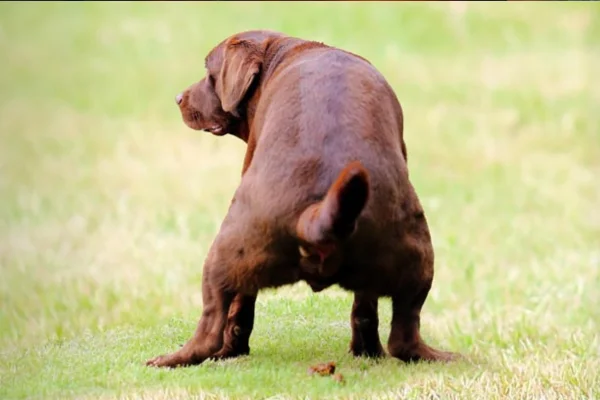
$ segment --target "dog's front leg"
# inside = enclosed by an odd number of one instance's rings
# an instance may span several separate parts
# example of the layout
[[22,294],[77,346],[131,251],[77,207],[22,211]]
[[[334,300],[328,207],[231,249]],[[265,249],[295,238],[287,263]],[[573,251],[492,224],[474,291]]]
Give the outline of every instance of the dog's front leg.
[[438,350],[427,345],[420,336],[420,314],[422,306],[426,299],[431,286],[431,280],[422,285],[419,291],[412,293],[410,289],[401,291],[396,295],[392,297],[392,309],[393,307],[391,330],[388,342],[388,349],[391,356],[395,357],[407,362],[412,361],[450,361],[459,357],[455,353]]
[[219,350],[223,343],[223,335],[229,309],[235,293],[225,289],[219,272],[223,270],[218,257],[208,256],[203,275],[203,312],[194,335],[182,348],[173,353],[159,356],[147,361],[146,365],[160,367],[172,367],[200,364]]
[[256,295],[245,295],[238,293],[231,304],[228,315],[227,322],[224,332],[224,339],[222,348],[210,358],[220,359],[231,358],[250,354],[249,342],[253,327],[255,312]]

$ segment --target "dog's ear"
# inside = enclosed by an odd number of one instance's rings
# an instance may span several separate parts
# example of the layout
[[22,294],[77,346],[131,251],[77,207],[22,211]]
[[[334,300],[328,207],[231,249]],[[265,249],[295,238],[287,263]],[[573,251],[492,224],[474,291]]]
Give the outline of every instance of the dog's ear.
[[223,110],[239,118],[238,106],[246,94],[252,83],[259,73],[262,65],[263,55],[262,45],[253,41],[235,39],[226,44],[224,55],[224,59],[219,78],[216,83],[216,91],[220,99]]

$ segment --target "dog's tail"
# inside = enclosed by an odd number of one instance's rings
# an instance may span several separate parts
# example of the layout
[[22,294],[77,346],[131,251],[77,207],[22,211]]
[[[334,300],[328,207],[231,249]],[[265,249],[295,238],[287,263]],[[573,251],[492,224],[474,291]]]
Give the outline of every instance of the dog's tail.
[[368,200],[370,188],[369,181],[369,175],[360,161],[354,161],[346,165],[328,191],[324,199],[317,203],[311,205],[301,214],[296,226],[298,237],[306,242],[317,246],[335,241],[339,241],[347,238],[356,230],[356,223]]

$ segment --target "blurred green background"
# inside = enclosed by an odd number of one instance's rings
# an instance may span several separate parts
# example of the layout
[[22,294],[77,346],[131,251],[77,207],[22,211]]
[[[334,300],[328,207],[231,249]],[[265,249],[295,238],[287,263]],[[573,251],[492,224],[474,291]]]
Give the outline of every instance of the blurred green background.
[[[600,84],[600,7],[593,3],[197,3],[54,3],[0,2],[0,398],[137,398],[290,397],[395,398],[439,395],[444,398],[598,397],[600,356]],[[204,55],[222,39],[244,29],[271,29],[347,49],[368,58],[389,80],[403,106],[411,177],[428,216],[436,251],[436,278],[422,315],[423,335],[430,344],[463,353],[466,360],[449,365],[406,365],[390,359],[380,362],[352,359],[347,353],[351,296],[336,288],[314,295],[304,283],[260,294],[251,357],[176,371],[151,370],[142,366],[146,358],[174,349],[188,338],[202,309],[200,287],[202,262],[239,181],[245,145],[233,137],[218,138],[188,129],[182,122],[173,96],[204,75]],[[336,359],[347,384],[305,376],[309,363]],[[381,336],[387,341],[390,302],[382,301]]]

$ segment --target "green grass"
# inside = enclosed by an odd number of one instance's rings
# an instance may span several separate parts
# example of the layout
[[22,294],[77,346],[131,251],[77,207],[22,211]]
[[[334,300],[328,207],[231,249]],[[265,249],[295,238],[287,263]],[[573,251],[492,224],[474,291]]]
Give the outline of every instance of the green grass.
[[[126,3],[11,3],[0,3],[0,387],[0,398],[261,398],[276,396],[283,398],[600,398],[600,83],[600,7],[592,3],[419,4],[367,3],[310,4]],[[343,47],[369,58],[390,81],[403,105],[411,177],[428,215],[436,251],[436,278],[422,315],[423,335],[430,344],[464,354],[465,360],[448,365],[406,365],[390,358],[377,363],[348,356],[350,295],[336,288],[314,295],[304,283],[260,294],[250,357],[171,371],[144,368],[146,358],[175,349],[191,335],[201,310],[201,267],[238,182],[245,146],[235,138],[217,138],[185,128],[173,99],[178,92],[203,76],[203,57],[213,45],[233,33],[250,28],[269,28]],[[306,375],[311,363],[335,360],[347,384]],[[390,301],[381,301],[381,336],[387,341],[390,313]]]

